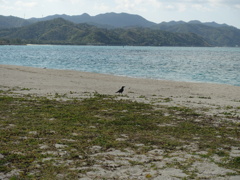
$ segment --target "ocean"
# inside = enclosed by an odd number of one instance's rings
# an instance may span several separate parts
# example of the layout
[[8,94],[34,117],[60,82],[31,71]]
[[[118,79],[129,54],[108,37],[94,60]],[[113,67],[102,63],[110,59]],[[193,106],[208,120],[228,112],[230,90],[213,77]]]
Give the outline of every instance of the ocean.
[[0,64],[27,66],[33,67],[53,69],[62,69],[109,74],[121,76],[125,76],[139,78],[145,78],[167,80],[191,82],[219,83],[240,86],[240,48],[218,47],[138,47],[126,46],[71,46],[49,45],[29,45],[25,46],[0,46]]

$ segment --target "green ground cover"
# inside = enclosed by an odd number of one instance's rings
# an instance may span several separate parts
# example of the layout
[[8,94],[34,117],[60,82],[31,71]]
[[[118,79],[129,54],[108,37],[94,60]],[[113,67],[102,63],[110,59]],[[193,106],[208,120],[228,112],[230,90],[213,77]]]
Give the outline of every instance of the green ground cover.
[[[192,109],[184,107],[173,107],[147,104],[128,100],[122,100],[117,96],[103,95],[96,93],[91,97],[83,99],[56,100],[45,97],[25,96],[11,96],[3,91],[0,95],[0,172],[7,174],[17,169],[19,175],[12,175],[10,179],[49,179],[54,178],[58,179],[57,174],[63,174],[66,179],[77,179],[78,176],[92,170],[92,166],[96,160],[90,156],[94,154],[92,147],[101,147],[100,152],[105,152],[112,148],[120,150],[124,152],[127,148],[132,150],[137,154],[144,154],[156,148],[164,150],[165,156],[177,150],[192,152],[184,148],[188,145],[196,144],[199,152],[205,151],[208,152],[200,157],[210,159],[215,155],[220,156],[222,160],[216,164],[222,167],[227,167],[240,174],[240,156],[232,157],[228,154],[231,147],[236,147],[240,148],[239,142],[240,136],[240,124],[236,122],[231,122],[227,121],[216,124],[216,117],[210,117],[197,113]],[[176,164],[171,164],[181,169],[192,178],[196,176],[194,172],[189,170],[190,165],[194,162],[189,162],[184,165]],[[130,165],[138,165],[142,163],[129,160]],[[83,167],[87,168],[79,170],[77,167]],[[128,137],[123,140],[118,139],[123,137]],[[145,178],[152,178],[150,174]]]

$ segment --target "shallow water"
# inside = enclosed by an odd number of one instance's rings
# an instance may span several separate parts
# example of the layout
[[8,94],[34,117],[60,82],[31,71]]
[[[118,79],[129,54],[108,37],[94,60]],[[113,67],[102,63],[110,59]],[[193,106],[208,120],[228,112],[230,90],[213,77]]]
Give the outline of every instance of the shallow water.
[[235,48],[183,47],[139,47],[105,46],[67,46],[45,45],[33,45],[29,46],[0,46],[0,64],[18,65],[44,68],[78,70],[88,72],[93,72],[125,76],[136,77],[158,79],[193,82],[203,82],[227,84],[240,86],[240,48]]

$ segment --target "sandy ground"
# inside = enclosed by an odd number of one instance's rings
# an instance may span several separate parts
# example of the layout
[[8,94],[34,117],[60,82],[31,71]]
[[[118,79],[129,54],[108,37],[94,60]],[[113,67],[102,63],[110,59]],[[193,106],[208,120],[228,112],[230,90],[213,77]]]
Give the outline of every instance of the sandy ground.
[[[232,115],[236,117],[232,119],[239,121],[240,111],[240,87],[228,85],[201,83],[194,83],[144,79],[140,79],[100,74],[63,70],[55,70],[27,67],[7,65],[0,65],[0,89],[11,89],[13,92],[21,94],[34,94],[42,96],[54,96],[57,94],[65,95],[69,98],[84,98],[96,92],[103,94],[116,95],[116,91],[122,86],[126,86],[125,90],[120,98],[124,98],[156,104],[175,106],[187,106],[210,115],[219,115],[227,110],[233,112]],[[119,177],[119,179],[145,179],[150,174],[156,174],[154,179],[183,179],[188,176],[179,169],[169,168],[163,170],[162,167],[167,163],[174,161],[180,162],[200,157],[177,151],[173,154],[169,155],[169,158],[163,159],[164,153],[160,148],[141,156],[136,154],[130,150],[123,152],[111,148],[108,152],[99,154],[98,151],[102,147],[92,147],[96,157],[102,156],[103,161],[100,165],[96,164],[94,168],[98,171],[89,172],[84,179],[99,179],[96,177],[101,177],[106,179],[110,179],[114,177]],[[224,175],[234,173],[233,171],[219,167],[214,162],[203,160],[195,162],[192,167],[198,170],[199,174],[199,179],[232,179],[230,180],[240,179],[240,175],[227,177]],[[130,159],[143,162],[144,166],[129,166],[129,164],[124,164]],[[162,171],[154,171],[148,169],[148,162],[156,162],[156,167]],[[236,156],[240,156],[240,148],[232,147],[232,153]],[[113,156],[112,160],[106,160],[109,154]],[[105,163],[106,168],[103,168],[102,163]],[[208,152],[200,152],[204,154]]]
[[[158,80],[133,78],[93,73],[81,72],[77,71],[44,69],[28,67],[5,65],[0,65],[0,85],[3,87],[8,87],[18,89],[15,87],[30,89],[26,91],[20,90],[19,93],[43,95],[66,94],[73,97],[77,97],[86,96],[86,93],[92,93],[97,92],[101,94],[106,94],[115,95],[117,90],[122,86],[126,86],[123,94],[134,100],[149,102],[158,102],[159,98],[163,99],[167,98],[171,99],[166,104],[171,106],[176,105],[189,106],[187,107],[202,109],[210,108],[209,113],[215,114],[219,114],[220,109],[226,107],[238,108],[240,105],[240,87],[236,86],[218,84],[202,83],[177,82],[173,81]],[[237,111],[238,116],[239,111]]]

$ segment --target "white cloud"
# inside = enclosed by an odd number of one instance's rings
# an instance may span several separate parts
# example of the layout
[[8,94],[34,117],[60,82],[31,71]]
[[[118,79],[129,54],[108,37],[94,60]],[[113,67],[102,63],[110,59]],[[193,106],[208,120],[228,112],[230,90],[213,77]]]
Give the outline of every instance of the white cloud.
[[10,1],[4,0],[0,0],[0,7],[2,12],[7,15],[13,15],[18,12],[24,9],[28,9],[28,10],[35,7],[38,3],[35,1],[22,1],[20,0],[16,1],[14,0]]
[[183,12],[187,10],[187,6],[184,4],[179,4],[178,3],[177,8],[179,12]]
[[115,0],[116,7],[115,8],[116,10],[121,11],[125,11],[129,12],[130,11],[141,12],[145,12],[150,10],[154,10],[161,7],[162,3],[158,0]]
[[240,5],[240,1],[238,0],[189,0],[189,2],[191,2],[193,4],[203,4],[211,6],[220,6],[233,7],[239,5]]
[[208,7],[201,4],[194,4],[193,3],[192,8],[198,11],[203,11],[204,12],[209,11],[207,12],[213,11],[213,9]]
[[[86,1],[86,0],[44,0],[46,1],[52,3],[60,4],[59,3],[61,4],[62,3],[66,3],[70,4],[68,3],[73,4],[80,4]],[[41,0],[43,1],[45,1],[43,0]]]
[[30,2],[17,1],[16,3],[15,1],[15,5],[19,7],[22,7],[31,8],[35,7],[38,3],[34,1]]
[[176,7],[170,4],[168,5],[167,5],[164,7],[168,10],[173,11],[175,8]]
[[94,10],[102,12],[107,12],[111,10],[111,7],[110,7],[104,3],[95,3],[93,9],[94,7]]
[[[158,8],[162,10],[170,11],[185,12],[194,9],[198,11],[204,12],[208,11],[212,11],[218,8],[239,8],[240,6],[240,0],[173,0],[169,1],[165,0],[154,0],[159,4]],[[150,0],[147,2],[154,1],[152,0]]]
[[[195,7],[193,6],[199,5],[203,7],[207,7],[211,6],[212,7],[217,6],[217,7],[221,6],[230,7],[239,7],[240,5],[240,0],[170,0],[154,0],[155,1],[159,2],[157,3],[162,3],[168,10],[170,6],[173,7],[179,7],[178,3],[179,4],[183,4],[190,7]],[[152,1],[152,0],[147,1],[149,2]]]
[[162,4],[160,1],[156,0],[149,0],[149,2],[152,6],[156,8],[159,8],[163,5]]
[[240,4],[237,4],[236,6],[235,4],[235,8],[240,9]]
[[85,3],[87,1],[85,0],[69,0],[65,2],[69,2],[73,4],[79,4],[80,5]]

